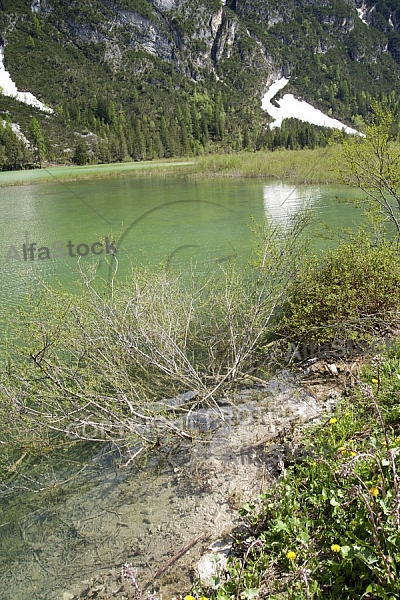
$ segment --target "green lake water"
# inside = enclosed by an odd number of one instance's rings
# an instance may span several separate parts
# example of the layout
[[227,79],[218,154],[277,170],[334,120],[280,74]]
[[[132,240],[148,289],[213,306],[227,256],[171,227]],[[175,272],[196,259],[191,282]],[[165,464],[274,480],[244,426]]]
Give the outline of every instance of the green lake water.
[[251,220],[261,221],[266,215],[283,222],[308,203],[316,214],[316,221],[309,233],[317,245],[326,245],[316,238],[316,232],[323,231],[322,222],[334,229],[351,225],[360,219],[360,211],[337,201],[336,197],[347,197],[355,192],[344,187],[320,186],[292,186],[285,183],[265,180],[193,180],[182,177],[137,177],[131,178],[92,180],[5,187],[0,188],[2,223],[0,235],[0,307],[3,319],[7,308],[21,302],[30,283],[39,280],[52,281],[59,280],[66,289],[73,290],[77,275],[78,254],[83,265],[92,262],[97,266],[97,281],[107,280],[112,249],[117,248],[118,273],[117,279],[123,280],[132,266],[148,261],[154,264],[168,261],[170,265],[184,267],[193,264],[200,270],[235,256],[244,261],[249,254],[252,242]]
[[[99,284],[108,277],[110,255],[106,256],[106,245],[117,248],[118,271],[117,280],[123,280],[132,266],[148,262],[155,264],[169,260],[170,267],[185,268],[192,264],[201,272],[234,255],[244,262],[250,253],[252,243],[251,220],[262,221],[266,216],[285,225],[292,214],[302,210],[307,202],[315,213],[316,219],[308,233],[315,246],[322,248],[330,242],[317,237],[324,229],[322,222],[333,230],[353,226],[362,219],[359,211],[336,200],[356,194],[351,189],[328,186],[292,186],[282,182],[265,180],[196,180],[180,176],[131,178],[44,183],[0,188],[1,219],[0,242],[0,318],[5,321],[15,305],[23,304],[24,295],[31,284],[38,285],[40,281],[58,281],[67,290],[73,290],[77,275],[77,254],[79,248],[82,262],[96,264]],[[183,518],[187,501],[186,491],[174,488],[176,475],[182,464],[168,459],[168,468],[158,475],[119,472],[113,464],[95,462],[80,475],[69,480],[68,473],[54,478],[69,481],[46,494],[24,494],[24,490],[0,503],[0,598],[6,600],[61,599],[65,590],[76,589],[94,573],[120,565],[127,560],[141,563],[145,572],[147,563],[160,565],[166,562],[169,553],[187,543],[184,525],[180,539],[171,538],[166,524]],[[149,554],[149,539],[157,549],[160,545],[158,536],[164,527],[165,533],[161,554]],[[49,465],[49,471],[57,471],[57,465]],[[179,485],[190,485],[184,477]]]

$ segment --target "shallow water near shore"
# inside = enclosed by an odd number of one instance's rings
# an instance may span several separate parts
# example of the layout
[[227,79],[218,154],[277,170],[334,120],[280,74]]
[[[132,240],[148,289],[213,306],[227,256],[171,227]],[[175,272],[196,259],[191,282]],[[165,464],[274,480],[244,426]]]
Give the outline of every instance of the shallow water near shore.
[[120,581],[120,569],[127,561],[137,569],[137,580],[142,588],[152,587],[155,573],[165,565],[171,557],[193,540],[202,537],[191,550],[164,572],[155,582],[165,598],[187,593],[195,577],[197,561],[212,540],[227,536],[237,524],[237,508],[260,493],[278,477],[282,469],[284,449],[275,441],[276,433],[290,430],[293,424],[315,418],[324,410],[330,410],[336,391],[329,400],[322,400],[299,386],[297,381],[287,372],[270,381],[266,387],[243,390],[233,401],[225,399],[219,410],[201,409],[191,415],[190,428],[199,440],[149,457],[148,466],[123,468],[123,457],[104,448],[82,472],[63,485],[58,485],[45,494],[19,494],[9,498],[2,508],[0,597],[6,600],[60,600],[65,593],[85,598],[93,582],[92,578],[108,572],[116,590],[118,582],[133,593],[132,583]]

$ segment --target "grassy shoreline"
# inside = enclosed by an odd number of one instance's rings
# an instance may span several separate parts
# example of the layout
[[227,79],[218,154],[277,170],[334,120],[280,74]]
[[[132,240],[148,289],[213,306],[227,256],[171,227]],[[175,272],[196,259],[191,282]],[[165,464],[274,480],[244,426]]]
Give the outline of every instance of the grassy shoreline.
[[178,169],[182,168],[186,169],[194,164],[191,159],[183,160],[158,161],[154,162],[150,161],[122,163],[113,163],[79,166],[52,166],[39,169],[15,171],[5,171],[0,174],[0,187],[38,184],[51,182],[55,180],[63,182],[105,178],[110,178],[132,176],[157,175],[166,175],[169,171],[176,175]]
[[0,174],[0,187],[37,184],[50,182],[55,179],[64,182],[90,179],[143,176],[159,176],[164,177],[180,175],[191,178],[263,178],[282,179],[294,184],[334,184],[341,183],[340,177],[332,165],[332,155],[335,149],[331,146],[312,150],[280,150],[272,152],[265,151],[207,155],[198,157],[184,157],[176,159],[136,162],[101,164],[81,166],[51,166],[39,169],[20,171],[5,171]]
[[333,145],[325,148],[297,150],[279,150],[272,152],[261,151],[257,152],[242,152],[234,154],[204,156],[196,159],[195,168],[195,176],[219,177],[265,178],[282,179],[295,184],[305,183],[310,184],[335,184],[342,183],[338,173],[333,166],[333,155],[337,149]]

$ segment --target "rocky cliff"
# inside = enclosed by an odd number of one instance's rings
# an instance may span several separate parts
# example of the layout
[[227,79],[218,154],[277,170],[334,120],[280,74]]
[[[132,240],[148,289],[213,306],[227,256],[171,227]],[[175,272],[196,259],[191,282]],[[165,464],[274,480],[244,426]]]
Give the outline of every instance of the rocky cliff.
[[[164,152],[167,141],[162,139],[162,116],[168,130],[181,120],[186,121],[188,144],[184,140],[186,133],[177,131],[175,145],[191,153],[213,141],[221,141],[229,135],[236,140],[231,146],[240,147],[247,138],[254,142],[269,118],[261,112],[260,99],[270,82],[279,75],[290,75],[292,91],[333,115],[349,122],[358,116],[364,117],[369,95],[397,94],[400,87],[400,10],[396,1],[344,0],[226,0],[122,0],[1,0],[0,5],[0,44],[4,46],[5,64],[19,89],[29,91],[56,111],[52,137],[65,135],[57,127],[57,115],[63,119],[63,125],[98,130],[104,141],[106,133],[100,127],[116,123],[115,115],[125,114],[123,124],[135,129],[136,140],[143,134],[147,145],[160,146],[150,151],[154,154],[174,155],[174,147]],[[0,97],[0,112],[16,113],[23,129],[28,119],[21,108]],[[151,144],[148,140],[152,129],[157,132]],[[135,155],[139,158],[144,154],[138,150]],[[233,128],[227,128],[228,116]],[[129,140],[125,140],[131,155]]]

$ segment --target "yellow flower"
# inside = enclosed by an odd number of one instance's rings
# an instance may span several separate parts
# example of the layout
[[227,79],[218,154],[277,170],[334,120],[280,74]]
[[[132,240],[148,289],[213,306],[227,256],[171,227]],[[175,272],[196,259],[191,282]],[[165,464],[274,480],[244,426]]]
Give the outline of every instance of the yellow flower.
[[292,551],[288,551],[290,552],[287,552],[286,557],[288,560],[293,561],[295,560],[297,555],[296,554],[296,553]]
[[337,544],[333,544],[332,543],[331,548],[332,551],[337,553],[341,551],[341,546]]
[[357,455],[357,453],[353,451],[349,454],[353,457]]
[[193,596],[189,595],[188,595],[184,597],[184,600],[195,600],[195,598]]
[[377,497],[379,494],[379,490],[378,488],[374,486],[375,487],[370,488],[370,490],[369,490],[372,496]]
[[343,446],[338,448],[338,452],[342,452],[340,453],[346,452],[346,448]]
[[337,418],[332,418],[329,420],[329,424],[335,424],[337,422]]
[[373,384],[374,382],[374,384],[378,383],[378,380],[376,378],[372,378],[371,380]]

